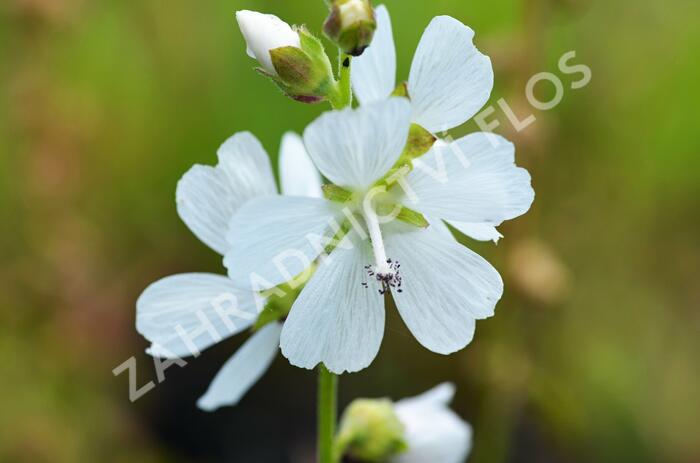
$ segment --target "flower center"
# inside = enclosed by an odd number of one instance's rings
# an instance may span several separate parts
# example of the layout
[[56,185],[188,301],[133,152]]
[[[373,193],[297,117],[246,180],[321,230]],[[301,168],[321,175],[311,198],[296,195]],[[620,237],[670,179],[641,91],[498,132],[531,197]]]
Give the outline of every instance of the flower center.
[[[396,289],[398,293],[402,293],[402,278],[400,274],[400,264],[396,261],[392,261],[391,259],[387,259],[386,263],[389,270],[388,272],[383,273],[376,271],[375,267],[371,265],[366,265],[365,268],[369,277],[376,279],[380,284],[379,293],[383,295],[387,293],[392,288]],[[362,284],[365,288],[369,288],[368,283],[364,282]]]

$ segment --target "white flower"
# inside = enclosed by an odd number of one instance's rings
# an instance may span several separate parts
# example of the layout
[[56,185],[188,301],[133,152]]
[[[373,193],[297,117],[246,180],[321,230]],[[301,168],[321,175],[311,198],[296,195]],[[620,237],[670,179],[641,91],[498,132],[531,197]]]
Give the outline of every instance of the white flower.
[[247,53],[251,58],[255,58],[267,72],[273,75],[278,75],[272,63],[270,51],[277,48],[290,46],[300,48],[300,39],[298,34],[291,26],[274,15],[246,10],[236,11],[236,18],[247,45]]
[[[480,53],[473,43],[474,31],[454,18],[447,16],[438,16],[433,19],[426,29],[417,48],[410,71],[407,88],[412,108],[412,120],[434,134],[459,126],[475,115],[488,100],[493,86],[493,71],[490,58]],[[396,55],[390,17],[385,5],[376,8],[377,28],[372,43],[364,53],[353,61],[352,83],[356,97],[363,105],[388,98],[396,88]],[[503,236],[495,229],[501,223],[471,223],[451,221],[452,225],[466,235],[476,240],[497,242]]]
[[461,463],[465,461],[471,449],[472,441],[472,430],[469,424],[465,422],[448,407],[454,395],[455,389],[454,384],[444,383],[419,396],[405,399],[397,402],[394,409],[399,419],[405,427],[404,438],[408,447],[406,451],[391,459],[390,463],[423,463],[428,462],[451,463]]
[[[473,338],[476,320],[491,316],[504,288],[498,272],[478,255],[453,240],[440,219],[479,223],[499,223],[527,212],[534,197],[528,172],[514,165],[514,145],[495,135],[476,133],[450,143],[440,143],[414,163],[415,169],[392,186],[387,194],[372,198],[373,186],[396,164],[403,150],[411,121],[412,108],[406,98],[392,98],[360,107],[325,113],[307,128],[303,138],[309,154],[320,172],[336,185],[354,192],[354,200],[341,204],[318,198],[272,197],[254,199],[242,207],[232,219],[228,240],[230,247],[223,260],[234,282],[274,287],[305,271],[324,252],[318,238],[335,232],[333,224],[351,223],[354,227],[328,257],[324,258],[292,307],[282,332],[281,347],[284,355],[297,367],[312,368],[322,361],[332,373],[359,371],[369,365],[377,354],[384,331],[384,293],[390,291],[407,326],[421,344],[434,352],[448,354],[464,348]],[[380,205],[391,209],[396,205],[408,207],[432,219],[428,228],[418,228],[396,220],[385,224],[376,211]],[[495,147],[490,137],[497,137]]]
[[[166,277],[152,284],[142,293],[137,302],[137,330],[152,343],[149,354],[164,358],[179,358],[195,355],[220,341],[252,327],[258,315],[259,296],[251,291],[237,288],[228,277],[206,273],[190,273]],[[243,205],[254,198],[275,195],[277,191],[268,156],[259,141],[251,133],[243,132],[230,137],[218,150],[218,166],[195,165],[179,181],[176,194],[178,214],[196,236],[221,255],[227,247],[225,239],[231,217]],[[235,404],[267,369],[278,352],[281,323],[273,322],[256,331],[221,369],[198,404],[203,409],[212,410],[220,406]],[[283,138],[280,157],[282,191],[286,194],[320,196],[320,177],[306,154],[300,136],[288,132]]]

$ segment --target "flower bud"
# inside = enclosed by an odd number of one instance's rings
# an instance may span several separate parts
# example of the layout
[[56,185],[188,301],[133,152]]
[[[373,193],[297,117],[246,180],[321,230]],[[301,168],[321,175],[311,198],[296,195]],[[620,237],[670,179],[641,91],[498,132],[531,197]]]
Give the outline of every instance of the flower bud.
[[247,10],[236,11],[236,18],[247,45],[247,54],[258,61],[264,70],[273,75],[277,74],[272,62],[271,50],[283,47],[293,47],[300,48],[300,39],[298,33],[288,24],[276,16]]
[[268,77],[288,96],[298,101],[312,103],[324,100],[336,87],[330,62],[321,42],[302,27],[293,28],[276,16],[243,10],[236,13],[236,17],[247,44],[247,51],[250,56],[258,60],[261,66],[258,71]]
[[346,455],[359,460],[369,462],[384,462],[389,458],[400,453],[406,449],[406,445],[404,441],[404,427],[395,412],[393,403],[388,399],[357,399],[348,406],[343,415],[336,443],[337,448]]
[[370,45],[376,29],[376,23],[374,11],[369,0],[334,0],[331,7],[331,12],[324,25],[324,33],[346,53],[358,57]]

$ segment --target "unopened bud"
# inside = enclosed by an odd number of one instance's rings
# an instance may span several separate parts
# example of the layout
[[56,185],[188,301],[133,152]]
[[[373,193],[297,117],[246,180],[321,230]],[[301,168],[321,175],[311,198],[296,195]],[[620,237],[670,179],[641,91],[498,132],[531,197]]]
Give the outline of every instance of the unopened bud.
[[248,55],[257,60],[265,71],[274,75],[278,74],[272,63],[271,50],[282,47],[291,47],[300,48],[300,39],[298,34],[291,26],[274,15],[246,10],[236,12],[237,22],[246,42]]
[[276,16],[249,11],[238,11],[236,15],[241,30],[247,43],[248,54],[259,61],[261,67],[257,70],[268,77],[288,96],[298,101],[313,103],[325,100],[333,90],[335,83],[330,62],[320,41],[301,26],[293,28]]
[[355,56],[361,55],[371,42],[377,26],[374,11],[369,0],[334,0],[331,7],[331,12],[324,25],[324,33],[346,53]]
[[368,462],[384,462],[389,458],[405,451],[407,447],[404,438],[404,427],[394,410],[394,404],[388,399],[357,399],[348,406],[343,415],[341,422],[336,444],[340,452],[353,458]]

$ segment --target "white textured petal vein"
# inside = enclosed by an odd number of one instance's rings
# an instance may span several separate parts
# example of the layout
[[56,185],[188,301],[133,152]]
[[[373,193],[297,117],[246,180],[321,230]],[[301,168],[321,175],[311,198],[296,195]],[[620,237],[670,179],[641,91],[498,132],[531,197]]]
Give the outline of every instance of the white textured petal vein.
[[304,141],[310,156],[322,174],[334,183],[341,186],[361,190],[366,189],[385,174],[399,158],[406,143],[410,124],[410,106],[407,99],[396,97],[358,108],[327,112],[311,123],[304,133]]
[[310,369],[322,362],[333,373],[355,372],[367,367],[377,354],[383,336],[385,315],[382,295],[361,286],[366,277],[363,266],[372,258],[367,244],[355,239],[351,250],[340,246],[321,264],[294,304],[283,329],[281,341],[282,353],[296,366]]
[[268,289],[290,280],[308,269],[313,261],[320,255],[324,248],[323,239],[328,236],[332,237],[334,233],[329,231],[337,224],[341,213],[337,205],[323,199],[304,197],[272,196],[253,200],[246,204],[231,220],[228,238],[230,247],[223,260],[230,277],[236,284],[248,287],[252,284],[256,290]]
[[178,183],[176,194],[177,210],[181,218],[199,239],[220,254],[224,254],[227,248],[226,237],[229,222],[236,211],[246,202],[256,197],[275,194],[276,188],[268,155],[258,140],[250,132],[241,132],[230,137],[218,150],[218,163],[216,167],[196,165],[189,170]]
[[493,86],[493,71],[490,59],[479,52],[473,44],[474,31],[455,19],[448,16],[439,16],[433,19],[423,34],[412,63],[408,84],[408,91],[413,105],[413,120],[431,132],[436,133],[450,129],[460,125],[476,114],[488,100]]
[[393,296],[401,316],[411,332],[423,346],[436,353],[449,354],[461,349],[470,343],[474,335],[476,319],[482,319],[493,315],[495,306],[503,291],[503,283],[497,271],[484,259],[455,241],[447,239],[437,230],[424,230],[397,223],[390,226],[396,230],[386,234],[387,254],[400,263],[401,276],[403,281],[402,292]]
[[436,143],[432,150],[414,163],[414,170],[406,177],[418,200],[411,206],[425,214],[450,221],[497,224],[524,214],[530,207],[534,199],[529,172],[514,165],[514,145],[499,135],[487,133],[474,133],[450,143]]
[[166,277],[153,283],[142,293],[137,302],[136,326],[138,331],[153,344],[150,350],[151,355],[166,358],[185,357],[197,354],[203,350],[221,341],[250,327],[257,317],[255,294],[236,288],[228,278],[219,275],[199,273],[190,273]]

